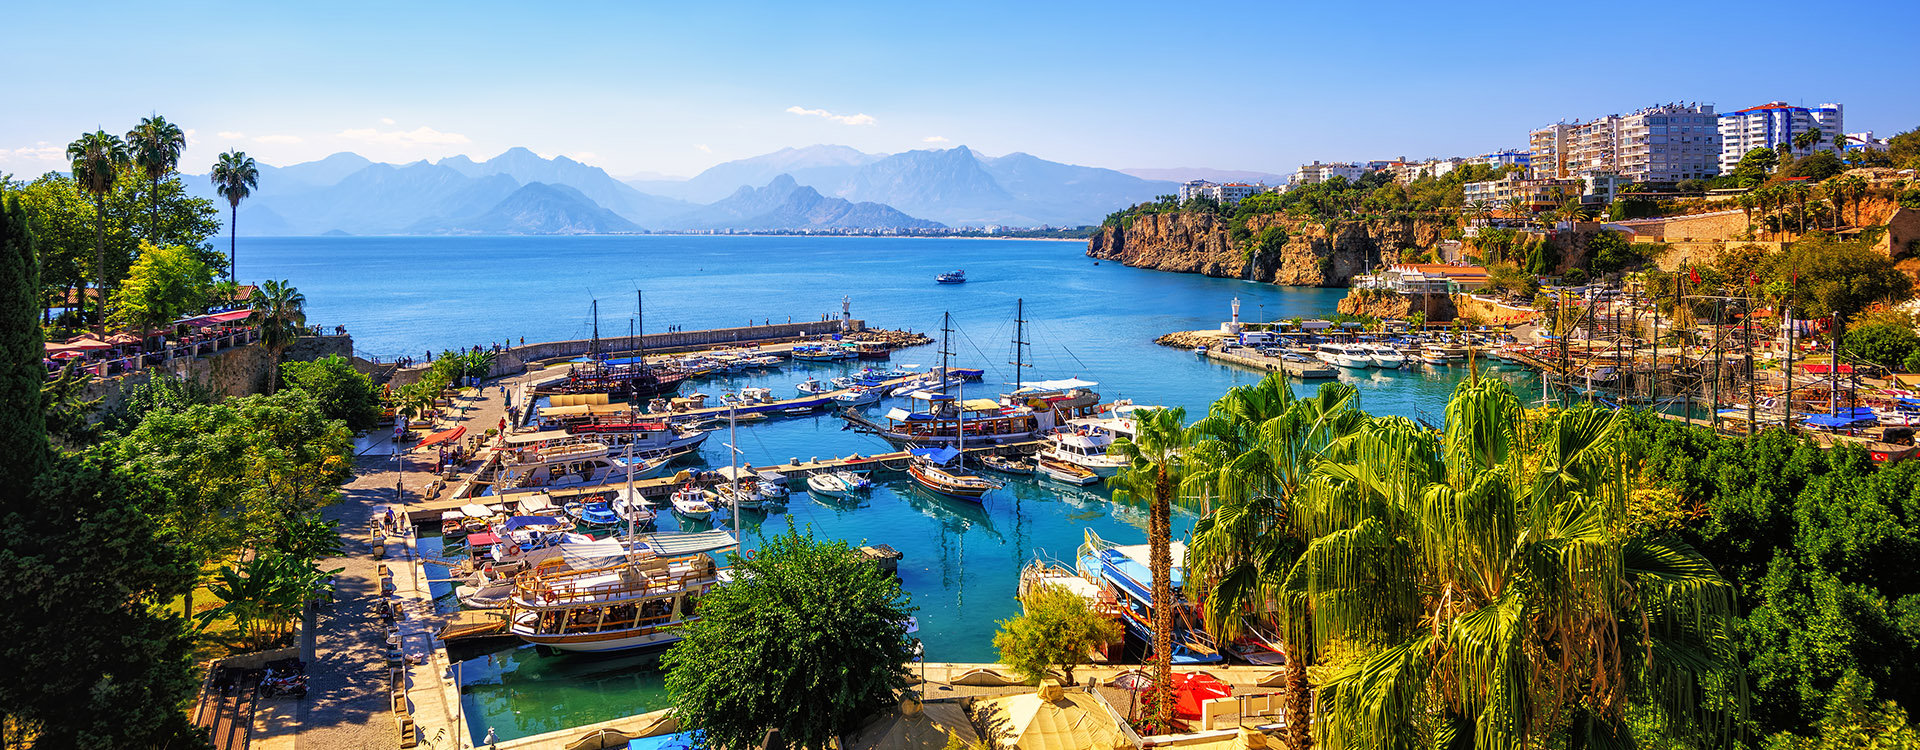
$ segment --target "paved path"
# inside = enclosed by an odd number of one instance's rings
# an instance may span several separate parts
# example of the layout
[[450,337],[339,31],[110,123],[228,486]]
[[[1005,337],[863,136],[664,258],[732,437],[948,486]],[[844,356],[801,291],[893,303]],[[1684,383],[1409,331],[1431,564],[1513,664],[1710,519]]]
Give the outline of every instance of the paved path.
[[[355,479],[343,488],[341,501],[322,510],[326,519],[338,521],[346,556],[322,561],[322,569],[344,568],[336,577],[336,602],[318,617],[317,660],[309,666],[309,695],[302,700],[263,699],[256,715],[252,747],[268,750],[382,750],[401,747],[389,695],[385,628],[378,615],[382,603],[377,562],[372,556],[368,521],[377,509],[395,501],[396,479],[404,482],[404,505],[418,505],[432,480],[433,449],[408,457],[405,473],[399,472],[392,451],[390,431],[381,430],[372,439],[359,441]],[[412,670],[414,687],[410,693],[422,747],[449,748],[467,745],[454,737],[465,734],[453,727],[453,709],[434,687],[445,665],[433,660]],[[470,390],[455,398],[449,417],[436,420],[433,430],[467,424],[470,433],[483,433],[502,419],[506,407],[496,380],[478,394]],[[389,557],[401,598],[413,598],[415,610],[431,611],[431,604],[412,592],[411,570],[401,559],[405,547],[398,538],[390,541]],[[433,631],[431,619],[405,623],[406,631]]]

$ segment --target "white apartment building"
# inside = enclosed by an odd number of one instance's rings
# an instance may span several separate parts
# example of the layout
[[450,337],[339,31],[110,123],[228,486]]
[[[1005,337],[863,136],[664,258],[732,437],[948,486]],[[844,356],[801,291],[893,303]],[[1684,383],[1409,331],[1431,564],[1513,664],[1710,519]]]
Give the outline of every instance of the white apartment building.
[[1524,168],[1530,166],[1531,156],[1528,150],[1520,149],[1505,149],[1481,155],[1466,160],[1466,163],[1480,165],[1505,168],[1518,166]]
[[1778,151],[1784,148],[1791,151],[1796,157],[1810,154],[1812,149],[1799,149],[1792,144],[1796,136],[1809,131],[1821,132],[1820,149],[1834,149],[1839,135],[1844,134],[1843,105],[1836,103],[1825,103],[1813,108],[1791,106],[1781,100],[1766,104],[1722,115],[1718,125],[1721,144],[1719,159],[1721,172],[1730,172],[1748,152],[1763,147]]
[[1889,148],[1885,141],[1876,138],[1873,130],[1857,133],[1847,133],[1846,150],[1858,150],[1885,151]]
[[1537,178],[1576,179],[1597,173],[1615,173],[1633,183],[1673,183],[1682,180],[1716,176],[1720,171],[1720,125],[1711,105],[1673,103],[1646,108],[1629,114],[1608,115],[1584,122],[1555,124],[1529,133],[1532,171]]
[[1183,203],[1198,197],[1210,198],[1224,205],[1232,205],[1254,194],[1266,190],[1264,185],[1241,183],[1231,183],[1219,184],[1204,180],[1191,180],[1180,185],[1178,196]]
[[1182,204],[1199,197],[1206,195],[1209,188],[1218,187],[1215,183],[1205,180],[1191,180],[1182,183],[1178,191],[1178,199]]
[[1343,177],[1350,181],[1358,180],[1366,171],[1364,167],[1350,163],[1341,162],[1322,164],[1316,160],[1311,164],[1301,165],[1289,182],[1294,186],[1317,184],[1328,181],[1337,175]]

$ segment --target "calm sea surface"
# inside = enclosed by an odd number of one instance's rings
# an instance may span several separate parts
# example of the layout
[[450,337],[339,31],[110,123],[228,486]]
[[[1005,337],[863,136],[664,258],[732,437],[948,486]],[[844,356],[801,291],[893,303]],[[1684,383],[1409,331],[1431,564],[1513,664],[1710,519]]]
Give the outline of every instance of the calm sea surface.
[[[1023,380],[1076,377],[1097,381],[1103,397],[1185,408],[1193,419],[1226,389],[1260,376],[1151,343],[1160,333],[1216,327],[1239,297],[1244,320],[1274,320],[1330,314],[1344,290],[1292,288],[1134,269],[1086,258],[1083,243],[942,239],[642,236],[638,237],[257,238],[241,245],[243,275],[288,280],[306,294],[310,323],[347,326],[362,355],[389,357],[524,338],[530,342],[588,337],[592,330],[591,302],[599,298],[601,336],[625,336],[633,316],[635,288],[646,294],[646,330],[720,328],[755,321],[813,320],[839,312],[843,295],[868,325],[937,333],[943,311],[954,313],[956,365],[988,369],[978,395],[998,393],[1013,377],[1011,338],[1016,300],[1024,299],[1031,351]],[[745,517],[746,547],[793,522],[819,536],[892,546],[906,553],[899,574],[916,607],[927,656],[931,661],[993,661],[996,622],[1019,613],[1014,596],[1019,568],[1039,554],[1069,561],[1087,529],[1121,543],[1144,543],[1145,511],[1110,503],[1105,489],[1016,481],[978,505],[929,496],[900,478],[888,481],[863,500],[824,503],[796,491],[785,510]],[[476,740],[492,727],[502,741],[663,707],[668,702],[652,658],[640,656],[544,656],[527,647],[463,656],[464,709]],[[881,451],[885,442],[845,430],[837,417],[821,416],[756,423],[739,429],[745,460],[756,463]],[[1341,376],[1360,387],[1360,405],[1369,412],[1438,419],[1463,367],[1451,372],[1365,370]],[[714,380],[690,386],[711,395],[745,385],[763,385],[785,398],[810,374],[823,380],[851,367],[794,365],[785,371]],[[937,346],[896,352],[893,364],[937,364]],[[716,467],[727,463],[723,437],[705,444],[703,460]],[[965,268],[966,284],[937,285],[935,273]],[[1532,389],[1532,375],[1495,369],[1492,374]],[[1191,515],[1175,514],[1176,539],[1192,526]],[[678,521],[663,513],[662,530],[674,530]]]

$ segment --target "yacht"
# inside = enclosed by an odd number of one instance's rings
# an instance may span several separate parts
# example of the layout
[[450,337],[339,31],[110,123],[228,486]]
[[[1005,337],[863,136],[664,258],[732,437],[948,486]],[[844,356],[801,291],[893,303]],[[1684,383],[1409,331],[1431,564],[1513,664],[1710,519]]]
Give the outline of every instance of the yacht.
[[814,378],[810,377],[806,381],[796,384],[796,390],[800,393],[806,395],[817,395],[827,393],[835,389],[828,383],[824,383]]
[[1120,434],[1113,424],[1118,419],[1109,417],[1102,419],[1079,419],[1071,421],[1070,428],[1046,435],[1047,444],[1040,453],[1040,458],[1070,464],[1087,470],[1098,477],[1110,477],[1127,464],[1126,460],[1111,454],[1109,450]]
[[673,510],[676,514],[688,520],[701,521],[707,520],[713,512],[713,506],[707,503],[701,490],[688,485],[677,491],[670,497],[670,503]]
[[[1128,634],[1151,646],[1154,642],[1152,596],[1152,576],[1148,563],[1148,545],[1117,545],[1106,542],[1088,529],[1085,542],[1076,556],[1078,572],[1086,579],[1099,582],[1104,590],[1103,597],[1119,603],[1120,618]],[[1177,665],[1212,664],[1223,662],[1223,657],[1212,638],[1200,625],[1200,608],[1184,594],[1184,564],[1186,549],[1184,543],[1172,542],[1171,558],[1175,561],[1171,573],[1174,607],[1171,662]]]
[[[537,447],[505,452],[493,476],[496,493],[506,490],[561,487],[605,483],[628,471],[628,464],[612,455],[607,445],[599,442],[578,442]],[[648,460],[636,458],[637,465],[632,468],[633,476],[644,478],[659,474],[666,465],[666,460]]]
[[966,277],[964,270],[956,270],[949,272],[940,274],[936,276],[936,282],[943,284],[948,284],[965,283]]
[[1375,366],[1388,369],[1398,369],[1406,365],[1406,357],[1400,352],[1389,345],[1380,343],[1363,343],[1355,346],[1367,353]]
[[881,401],[883,393],[881,387],[855,386],[846,391],[834,396],[833,400],[843,406],[862,406],[876,404]]
[[1370,352],[1351,344],[1320,344],[1315,352],[1317,358],[1324,362],[1341,367],[1356,368],[1368,368],[1375,364]]

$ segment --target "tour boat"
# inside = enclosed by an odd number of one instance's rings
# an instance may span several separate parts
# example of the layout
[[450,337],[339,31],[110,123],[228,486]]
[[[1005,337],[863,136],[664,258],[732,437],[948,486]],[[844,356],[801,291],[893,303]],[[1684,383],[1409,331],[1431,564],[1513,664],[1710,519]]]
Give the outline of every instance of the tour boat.
[[[1077,556],[1077,568],[1083,576],[1101,581],[1107,593],[1118,602],[1122,621],[1127,632],[1149,646],[1154,643],[1152,596],[1152,575],[1148,563],[1149,545],[1117,545],[1107,542],[1088,529],[1086,539]],[[1224,660],[1213,638],[1200,625],[1200,609],[1184,595],[1184,563],[1187,547],[1182,542],[1172,542],[1170,579],[1173,591],[1173,632],[1169,634],[1172,645],[1171,662],[1177,665],[1212,664],[1219,663]]]
[[882,360],[890,358],[892,348],[884,341],[860,341],[854,343],[855,351],[859,359]]
[[605,502],[571,503],[565,508],[569,515],[573,517],[580,526],[587,528],[605,529],[614,527],[619,523],[620,517]]
[[616,554],[594,567],[572,567],[564,562],[524,573],[517,577],[511,599],[510,632],[525,642],[565,651],[604,652],[669,646],[681,640],[685,625],[698,619],[696,601],[720,582],[720,572],[706,553],[671,558],[639,556],[619,550],[615,544]]
[[936,282],[944,284],[965,283],[966,277],[964,270],[956,270],[949,272],[940,274],[936,276]]
[[1034,463],[1030,460],[1018,457],[994,455],[987,455],[980,458],[980,463],[987,468],[1005,474],[1020,476],[1033,474],[1035,470]]
[[948,447],[936,449],[916,449],[911,452],[913,456],[908,467],[908,475],[920,486],[939,495],[977,502],[987,492],[998,487],[998,483],[973,474],[958,465],[959,449]]
[[1044,453],[1036,461],[1036,472],[1052,480],[1079,486],[1091,485],[1100,481],[1100,476],[1093,471],[1079,465],[1051,457]]
[[675,492],[670,498],[670,503],[675,513],[680,516],[689,520],[700,521],[707,520],[713,512],[713,507],[705,501],[702,491],[689,485]]
[[[542,487],[562,487],[586,484],[600,484],[629,469],[627,463],[611,455],[607,445],[600,442],[576,442],[505,451],[494,475],[496,490]],[[667,465],[665,460],[648,461],[638,458],[639,464],[632,469],[635,476],[644,478],[658,474]]]

